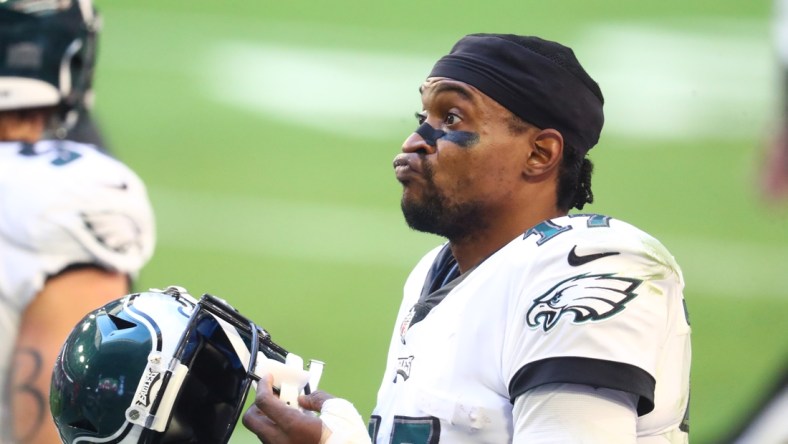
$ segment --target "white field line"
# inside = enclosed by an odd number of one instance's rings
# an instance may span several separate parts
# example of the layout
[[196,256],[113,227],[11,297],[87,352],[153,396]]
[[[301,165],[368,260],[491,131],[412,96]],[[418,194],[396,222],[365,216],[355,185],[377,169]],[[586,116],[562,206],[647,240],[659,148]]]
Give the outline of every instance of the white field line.
[[[235,252],[263,257],[284,258],[354,264],[372,264],[404,268],[412,267],[423,253],[443,241],[439,238],[410,231],[404,222],[398,208],[375,210],[366,208],[226,195],[212,195],[158,188],[150,190],[157,213],[160,245],[187,250],[213,252]],[[788,263],[788,248],[784,245],[766,245],[718,239],[674,236],[662,238],[682,267],[687,285],[687,294],[700,293],[742,298],[773,297],[788,297],[788,288],[781,285]]]

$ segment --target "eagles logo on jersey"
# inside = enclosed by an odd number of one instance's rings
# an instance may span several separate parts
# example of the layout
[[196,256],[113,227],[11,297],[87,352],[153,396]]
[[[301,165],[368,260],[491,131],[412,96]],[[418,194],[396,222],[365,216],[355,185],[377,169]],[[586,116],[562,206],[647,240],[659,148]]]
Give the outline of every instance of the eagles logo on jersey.
[[124,253],[142,251],[143,246],[140,240],[141,229],[134,219],[123,213],[110,211],[92,212],[91,213],[81,212],[80,216],[87,231],[92,234],[99,243],[112,251],[119,253]]
[[638,295],[633,291],[643,282],[637,279],[618,277],[613,274],[590,274],[586,273],[572,277],[560,282],[540,297],[536,298],[527,313],[527,322],[530,327],[537,328],[541,325],[546,333],[550,331],[564,314],[574,314],[573,322],[577,324],[590,321],[599,321],[610,317],[624,310],[626,304]]

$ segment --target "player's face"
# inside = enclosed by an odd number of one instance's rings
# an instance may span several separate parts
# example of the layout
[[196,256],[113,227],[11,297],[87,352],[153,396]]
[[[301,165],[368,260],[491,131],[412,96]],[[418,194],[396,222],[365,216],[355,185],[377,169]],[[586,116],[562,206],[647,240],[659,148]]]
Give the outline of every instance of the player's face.
[[401,153],[394,160],[396,176],[403,186],[402,209],[408,224],[416,230],[433,233],[455,241],[468,238],[490,228],[501,217],[507,217],[507,210],[522,203],[513,199],[514,191],[522,180],[521,168],[524,152],[516,148],[522,141],[522,134],[515,134],[509,127],[510,112],[490,98],[466,83],[444,78],[433,78],[421,86],[423,109],[417,116],[420,125],[425,122],[442,133],[436,133],[433,147],[421,135],[414,133],[405,140]]

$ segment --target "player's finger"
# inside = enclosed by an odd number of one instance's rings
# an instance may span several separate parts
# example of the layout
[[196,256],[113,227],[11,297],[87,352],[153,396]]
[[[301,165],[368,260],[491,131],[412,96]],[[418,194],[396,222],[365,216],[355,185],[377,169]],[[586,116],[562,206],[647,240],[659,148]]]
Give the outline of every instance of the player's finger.
[[242,422],[245,427],[252,432],[263,442],[271,444],[277,443],[283,438],[283,434],[277,425],[253,404],[246,411],[242,418]]
[[261,377],[258,383],[258,391],[254,401],[254,405],[262,414],[281,427],[289,425],[295,415],[299,415],[301,413],[288,406],[273,393],[273,378],[269,373]]
[[328,393],[321,391],[316,391],[306,395],[299,396],[298,400],[299,404],[303,409],[312,411],[316,412],[320,412],[321,409],[324,402],[329,399],[334,398],[334,396]]

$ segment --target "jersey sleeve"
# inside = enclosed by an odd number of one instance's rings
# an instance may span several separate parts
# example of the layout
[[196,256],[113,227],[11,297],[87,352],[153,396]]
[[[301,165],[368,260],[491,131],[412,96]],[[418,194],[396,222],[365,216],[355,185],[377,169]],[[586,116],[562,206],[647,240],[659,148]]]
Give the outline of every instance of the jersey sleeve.
[[514,425],[513,442],[535,444],[572,443],[581,442],[586,444],[635,443],[636,417],[635,411],[636,397],[632,394],[614,390],[593,388],[585,385],[567,384],[546,384],[529,391],[515,400],[513,408]]
[[144,184],[134,172],[118,161],[86,145],[61,142],[57,149],[42,143],[29,153],[9,159],[15,163],[15,168],[6,170],[0,182],[0,239],[4,258],[0,266],[0,291],[7,298],[14,298],[22,306],[40,291],[48,277],[57,274],[69,266],[87,264],[135,276],[152,255],[155,241],[155,228],[152,210]]
[[643,415],[654,409],[655,386],[661,358],[673,336],[688,333],[689,326],[686,321],[682,295],[683,279],[675,260],[657,240],[629,226],[616,227],[614,221],[611,227],[593,228],[577,227],[573,230],[535,247],[538,259],[532,263],[534,270],[528,281],[520,282],[516,300],[511,302],[513,316],[507,335],[504,369],[511,400],[532,389],[546,384],[567,383],[618,390],[636,395],[638,415]]

